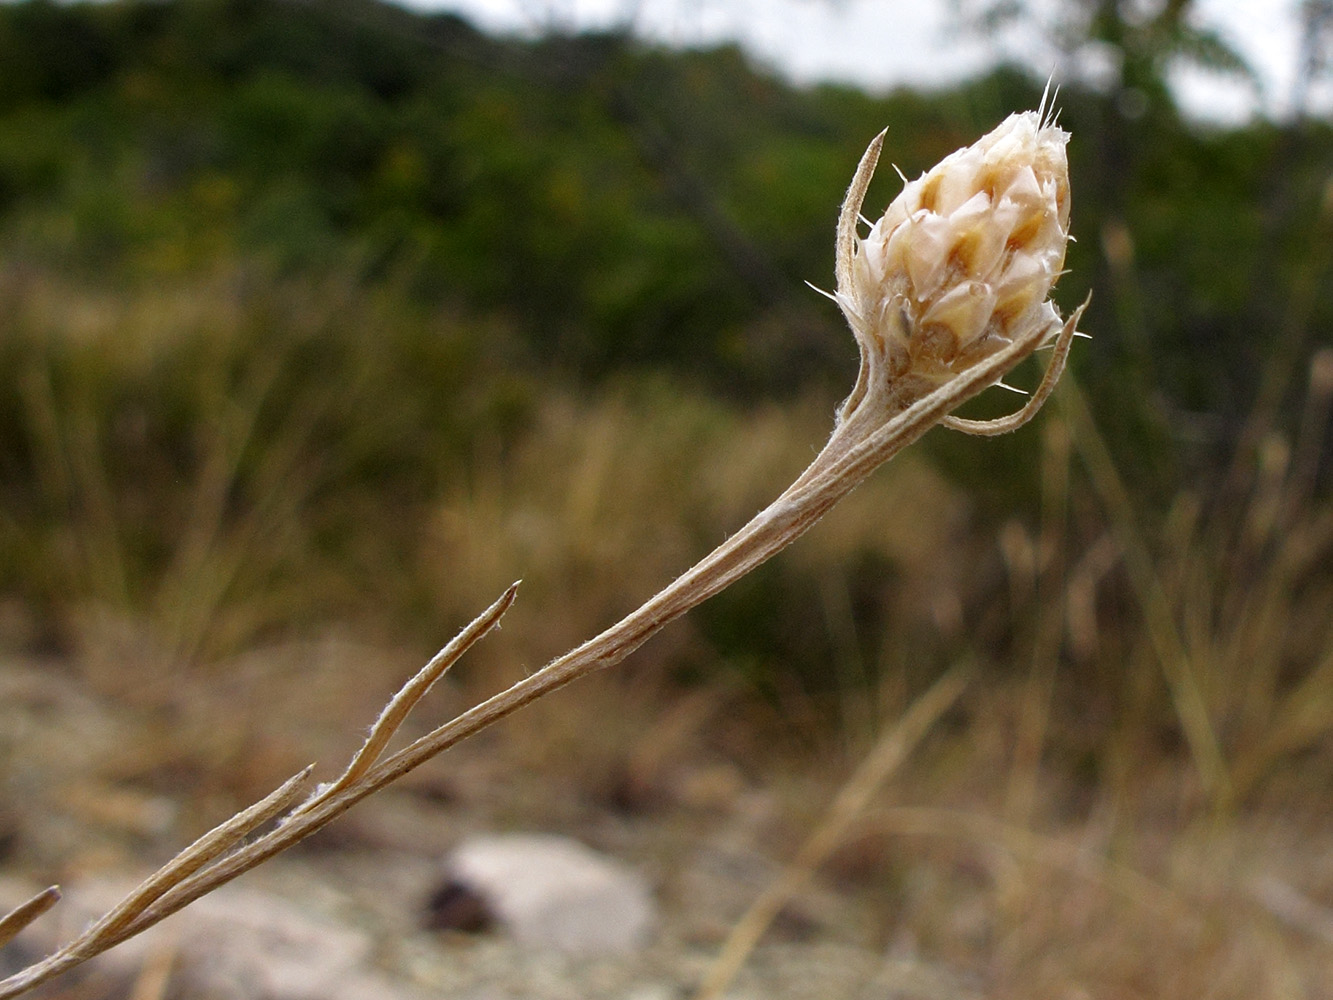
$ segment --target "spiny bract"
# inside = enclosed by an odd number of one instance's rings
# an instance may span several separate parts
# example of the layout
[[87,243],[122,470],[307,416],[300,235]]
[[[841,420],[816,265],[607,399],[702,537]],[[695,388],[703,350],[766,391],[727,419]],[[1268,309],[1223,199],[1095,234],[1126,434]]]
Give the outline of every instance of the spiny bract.
[[1047,297],[1062,268],[1068,236],[1070,193],[1065,147],[1069,136],[1038,111],[1014,114],[974,144],[953,153],[901,191],[865,237],[857,239],[854,257],[836,297],[863,348],[899,406],[904,406],[998,350],[1035,324],[1048,328],[1052,337],[1062,328],[1059,314]]

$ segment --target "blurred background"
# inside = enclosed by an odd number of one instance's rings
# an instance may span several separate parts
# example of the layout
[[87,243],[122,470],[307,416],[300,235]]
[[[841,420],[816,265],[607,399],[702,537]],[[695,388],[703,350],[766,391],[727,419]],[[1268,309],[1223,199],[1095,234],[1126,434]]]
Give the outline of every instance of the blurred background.
[[[400,799],[433,811],[421,853],[470,828],[555,830],[615,849],[650,870],[681,948],[713,953],[757,890],[705,906],[673,881],[687,853],[721,838],[770,865],[792,858],[846,779],[918,695],[953,667],[968,670],[969,686],[813,875],[829,899],[774,927],[769,946],[835,942],[962,975],[973,995],[1000,997],[1333,997],[1333,436],[1333,3],[1178,0],[955,0],[951,3],[758,3],[484,4],[405,8],[368,0],[125,0],[85,5],[23,0],[0,10],[0,865],[46,884],[154,863],[314,758],[331,775],[397,684],[518,577],[519,603],[408,724],[420,733],[609,625],[679,573],[780,492],[820,446],[856,372],[856,347],[835,309],[803,283],[831,286],[835,212],[862,149],[887,125],[886,157],[911,178],[1039,98],[1052,72],[1070,145],[1074,238],[1056,297],[1066,312],[1093,291],[1065,385],[1036,422],[991,441],[936,431],[880,472],[792,548],[655,639],[619,668],[552,697],[409,778]],[[313,848],[318,858],[385,847],[370,802]],[[902,183],[883,169],[866,204],[877,215]],[[967,412],[998,416],[1013,404],[990,392]]]

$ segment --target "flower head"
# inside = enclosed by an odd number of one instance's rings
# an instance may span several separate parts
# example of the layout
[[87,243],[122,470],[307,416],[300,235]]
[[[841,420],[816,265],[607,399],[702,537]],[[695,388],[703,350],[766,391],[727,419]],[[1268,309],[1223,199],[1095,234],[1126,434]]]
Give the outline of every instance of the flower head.
[[1059,314],[1047,298],[1062,269],[1068,235],[1070,192],[1065,149],[1068,135],[1039,112],[1015,113],[971,146],[958,150],[902,190],[864,238],[856,234],[860,203],[877,159],[882,135],[868,150],[847,198],[839,228],[838,302],[862,345],[863,377],[857,388],[873,391],[876,380],[883,383],[894,409],[902,408],[1040,325],[1052,338],[1062,329]]

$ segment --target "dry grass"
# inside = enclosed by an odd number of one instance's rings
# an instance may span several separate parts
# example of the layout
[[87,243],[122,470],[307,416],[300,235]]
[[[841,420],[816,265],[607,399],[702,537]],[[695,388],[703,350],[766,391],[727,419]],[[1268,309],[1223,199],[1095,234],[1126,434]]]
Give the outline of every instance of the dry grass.
[[[1223,505],[1194,485],[1159,506],[1135,498],[1074,397],[1041,442],[1042,515],[1013,521],[990,542],[986,519],[921,456],[904,456],[862,488],[789,554],[773,594],[820,640],[831,680],[823,689],[777,658],[722,672],[709,623],[679,626],[641,655],[628,678],[606,677],[500,733],[492,776],[520,775],[539,759],[562,795],[603,804],[627,777],[658,810],[690,808],[689,782],[722,762],[746,785],[773,788],[782,804],[767,847],[789,858],[820,821],[836,787],[931,674],[968,659],[977,677],[961,705],[930,732],[913,761],[851,821],[816,876],[875,915],[866,935],[888,949],[883,982],[921,982],[920,996],[1317,998],[1333,996],[1333,827],[1325,804],[1333,791],[1332,510],[1319,482],[1331,380],[1318,357],[1293,431],[1273,427]],[[19,495],[11,476],[2,533],[13,646],[76,638],[61,654],[148,739],[83,765],[102,802],[147,785],[191,806],[138,845],[178,842],[193,818],[238,804],[311,755],[331,760],[416,656],[384,639],[416,621],[422,645],[475,611],[476,596],[524,574],[524,603],[489,650],[427,711],[427,722],[510,680],[623,612],[736,527],[800,469],[825,433],[830,400],[743,413],[662,383],[629,382],[588,398],[570,392],[520,399],[500,436],[466,446],[440,432],[431,488],[374,496],[358,464],[376,448],[354,440],[345,455],[329,449],[344,388],[311,397],[288,378],[303,338],[281,342],[270,373],[246,354],[259,307],[225,282],[174,295],[89,300],[33,282],[15,315],[33,339],[58,327],[79,335],[25,356],[10,412],[38,475]],[[258,304],[287,317],[310,340],[389,320],[383,303],[321,305],[314,292],[267,290]],[[167,417],[133,408],[167,379],[208,403]],[[317,693],[319,732],[262,706],[291,705],[295,689]],[[458,403],[463,426],[517,385],[509,379]],[[161,441],[195,443],[171,470],[143,464]],[[206,723],[240,698],[246,726],[223,735]],[[23,787],[32,768],[6,743],[6,787]],[[357,641],[321,625],[347,612],[365,631]],[[357,390],[370,395],[396,374],[371,367]],[[317,659],[327,666],[313,686],[303,672]],[[327,526],[350,533],[329,548]],[[726,809],[727,782],[708,803]],[[210,420],[220,399],[233,420]],[[206,333],[222,340],[195,356]]]
[[[883,975],[911,981],[912,969],[953,969],[952,994],[994,997],[1325,997],[1333,975],[1324,920],[1333,892],[1333,839],[1323,803],[1330,789],[1327,585],[1320,570],[1328,513],[1321,501],[1304,499],[1246,553],[1243,578],[1215,568],[1238,557],[1186,516],[1196,497],[1177,497],[1163,538],[1139,535],[1205,703],[1233,791],[1223,803],[1207,794],[1179,732],[1178,716],[1130,582],[1077,465],[1077,448],[1052,437],[1046,444],[1047,488],[1077,510],[1060,553],[1053,522],[1006,531],[1006,560],[1014,585],[992,600],[1020,621],[1039,618],[1014,653],[1032,672],[1006,681],[989,666],[969,696],[965,713],[932,737],[907,775],[854,825],[820,876],[872,901],[894,958]],[[498,636],[505,647],[466,680],[467,688],[485,689],[622,608],[736,520],[801,458],[799,442],[820,411],[768,412],[751,421],[690,400],[641,399],[623,391],[588,403],[544,401],[526,433],[485,474],[450,489],[421,523],[443,619],[508,567],[522,566],[533,589],[526,612]],[[683,627],[649,653],[631,685],[611,677],[504,732],[499,773],[524,771],[535,760],[597,801],[630,760],[660,785],[665,760],[732,754],[768,742],[771,765],[744,763],[756,781],[806,790],[789,801],[785,826],[793,835],[817,818],[828,778],[844,772],[867,736],[864,716],[850,732],[811,738],[824,749],[802,764],[780,716],[749,710],[760,731],[740,739],[665,680],[661,670],[699,655],[700,637]],[[870,484],[791,554],[801,572],[828,572],[865,547],[893,561],[912,598],[886,592],[896,627],[933,614],[926,593],[962,585],[958,545],[966,540],[966,503],[924,465],[901,464]],[[227,704],[223,692],[242,690],[254,705],[282,703],[308,655],[297,650],[292,665],[265,653],[219,659],[176,689],[200,724]],[[275,760],[258,747],[290,741],[291,724],[253,710],[249,734],[227,753],[187,752],[200,780],[196,796],[217,788],[238,799],[273,779],[261,772],[238,786],[229,762]],[[329,742],[342,724],[359,725],[372,699],[355,649],[319,678]],[[135,657],[132,642],[111,651],[90,639],[82,663],[101,656],[95,676],[117,678],[116,691],[155,682],[158,659]],[[1297,484],[1270,471],[1254,488],[1245,528]],[[590,470],[577,498],[562,491],[562,469]],[[889,676],[883,686],[884,717],[902,702],[902,686]],[[672,726],[653,727],[665,704],[681,706]],[[312,748],[307,743],[284,750],[274,772]],[[809,720],[811,706],[786,702],[789,720]],[[885,524],[878,512],[906,508],[920,514]],[[663,445],[646,454],[632,445],[645,432]],[[395,653],[384,664],[381,684],[408,659]],[[1072,611],[1068,616],[1048,611],[1053,590]],[[616,706],[616,726],[587,726]],[[820,613],[811,627],[833,628],[834,618]],[[440,713],[464,700],[446,691]],[[620,552],[595,544],[605,531]]]
[[[511,664],[535,663],[619,616],[746,520],[801,470],[827,428],[829,410],[823,402],[743,413],[652,385],[628,387],[589,401],[556,396],[541,402],[530,434],[516,444],[503,463],[479,462],[476,473],[451,488],[433,515],[422,559],[443,617],[458,617],[474,598],[523,566],[525,603],[534,613],[510,624],[485,660]],[[852,558],[880,559],[913,581],[915,594],[938,591],[958,565],[941,566],[931,552],[965,516],[965,500],[922,461],[903,455],[891,473],[866,484],[845,502],[856,513],[816,527],[817,544],[793,553],[796,572],[816,577],[834,574]],[[672,644],[643,654],[662,664],[687,653],[682,647],[698,639],[685,628]],[[875,511],[897,510],[902,516],[883,522]]]

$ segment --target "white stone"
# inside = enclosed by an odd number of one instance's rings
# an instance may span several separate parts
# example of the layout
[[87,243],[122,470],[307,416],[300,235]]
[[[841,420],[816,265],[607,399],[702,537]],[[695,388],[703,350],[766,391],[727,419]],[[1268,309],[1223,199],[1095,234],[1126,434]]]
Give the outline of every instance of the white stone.
[[513,834],[480,836],[463,842],[448,859],[449,874],[485,899],[490,910],[519,944],[583,955],[633,952],[647,943],[656,921],[656,907],[646,881],[625,865],[596,852],[571,839],[559,835]]

